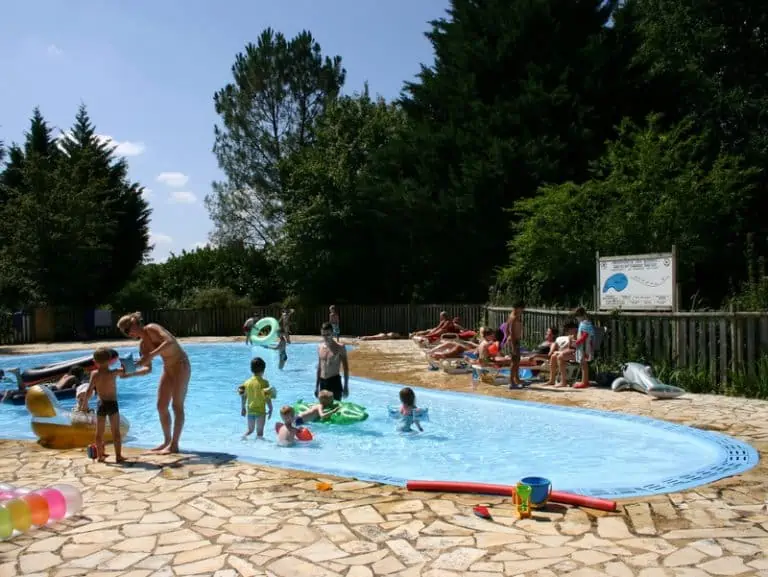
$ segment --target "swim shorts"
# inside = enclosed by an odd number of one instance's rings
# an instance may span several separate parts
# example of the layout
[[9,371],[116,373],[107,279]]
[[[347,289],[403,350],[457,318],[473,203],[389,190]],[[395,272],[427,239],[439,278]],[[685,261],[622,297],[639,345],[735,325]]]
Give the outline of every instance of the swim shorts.
[[284,350],[280,350],[279,355],[279,361],[284,363],[285,362],[288,360],[287,352]]
[[107,400],[101,401],[98,402],[96,414],[101,417],[106,417],[111,416],[119,412],[118,402],[114,400]]
[[320,379],[319,383],[318,392],[321,390],[327,390],[333,393],[334,399],[341,402],[343,394],[343,387],[341,375],[336,375],[325,379]]
[[340,328],[338,324],[332,324],[332,326],[333,336],[337,338],[340,336]]
[[521,357],[521,346],[519,341],[511,343],[511,352],[510,356],[512,361],[516,363],[520,361]]

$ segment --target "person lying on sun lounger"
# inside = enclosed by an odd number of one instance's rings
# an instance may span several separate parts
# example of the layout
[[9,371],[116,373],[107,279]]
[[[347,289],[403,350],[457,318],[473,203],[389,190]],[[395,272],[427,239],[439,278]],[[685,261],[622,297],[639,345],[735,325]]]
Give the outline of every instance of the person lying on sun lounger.
[[466,353],[470,353],[476,351],[478,345],[465,341],[456,340],[444,342],[427,352],[429,357],[436,360],[452,358],[460,358]]
[[363,336],[359,337],[359,340],[364,341],[394,340],[403,338],[400,334],[392,332],[383,332],[373,335]]

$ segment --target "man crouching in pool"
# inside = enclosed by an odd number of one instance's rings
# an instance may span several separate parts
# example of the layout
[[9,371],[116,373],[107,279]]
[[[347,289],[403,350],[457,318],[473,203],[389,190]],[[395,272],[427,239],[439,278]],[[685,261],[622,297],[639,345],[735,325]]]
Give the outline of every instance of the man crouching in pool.
[[295,420],[295,425],[299,426],[310,422],[321,421],[338,411],[339,407],[334,407],[334,397],[332,392],[324,389],[318,393],[318,399],[319,403],[302,412]]

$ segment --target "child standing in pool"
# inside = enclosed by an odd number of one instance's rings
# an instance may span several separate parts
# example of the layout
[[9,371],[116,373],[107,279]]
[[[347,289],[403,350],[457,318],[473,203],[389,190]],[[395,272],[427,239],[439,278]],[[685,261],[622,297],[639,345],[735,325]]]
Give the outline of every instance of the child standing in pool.
[[267,419],[271,418],[273,408],[272,406],[270,384],[263,376],[266,369],[266,363],[261,357],[251,359],[251,368],[252,376],[240,386],[239,390],[241,397],[241,415],[247,417],[247,423],[248,429],[242,438],[246,439],[256,428],[257,438],[263,438],[264,428]]
[[93,355],[93,359],[96,369],[91,372],[89,384],[83,403],[86,411],[91,394],[95,391],[99,399],[96,412],[97,418],[95,440],[97,451],[97,458],[98,462],[105,462],[106,456],[104,449],[104,436],[107,417],[109,420],[115,450],[115,460],[117,464],[125,461],[121,453],[121,440],[119,408],[117,398],[117,389],[116,380],[117,376],[124,377],[126,371],[122,368],[113,370],[109,368],[111,358],[111,350],[104,348],[98,348]]
[[399,396],[401,403],[400,412],[401,418],[397,428],[398,432],[412,432],[412,426],[415,426],[419,432],[423,432],[418,416],[419,409],[416,405],[415,393],[411,388],[406,387],[400,390]]

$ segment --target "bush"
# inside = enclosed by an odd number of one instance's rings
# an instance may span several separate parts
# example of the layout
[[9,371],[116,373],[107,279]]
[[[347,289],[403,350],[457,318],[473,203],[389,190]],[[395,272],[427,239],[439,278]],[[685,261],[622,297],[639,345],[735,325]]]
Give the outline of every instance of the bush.
[[231,289],[226,287],[222,288],[210,288],[200,289],[194,292],[188,302],[188,307],[196,309],[216,309],[239,308],[247,308],[252,306],[251,301],[246,297],[240,297]]

